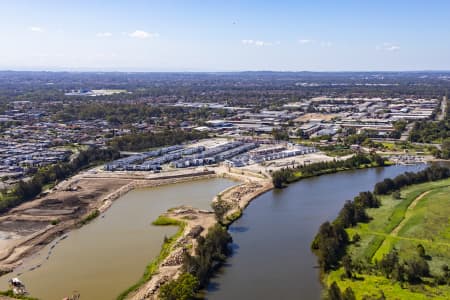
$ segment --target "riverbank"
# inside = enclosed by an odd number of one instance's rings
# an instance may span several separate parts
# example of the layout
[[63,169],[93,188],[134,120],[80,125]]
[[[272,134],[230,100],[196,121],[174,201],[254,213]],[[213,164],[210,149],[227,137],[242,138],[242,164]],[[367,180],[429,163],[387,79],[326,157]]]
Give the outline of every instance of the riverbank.
[[103,213],[110,207],[113,201],[130,191],[137,188],[152,187],[190,181],[198,179],[212,178],[217,176],[214,170],[194,169],[187,172],[174,172],[164,176],[146,176],[142,174],[112,176],[102,173],[93,173],[92,170],[81,173],[55,186],[48,194],[15,208],[0,217],[1,248],[0,253],[0,272],[9,272],[21,264],[24,259],[37,252],[56,238],[63,235],[69,231],[82,225],[96,212]]
[[306,164],[294,168],[287,168],[281,169],[272,173],[272,178],[274,186],[278,188],[281,188],[288,184],[298,181],[302,179],[345,171],[378,167],[382,167],[394,164],[393,163],[382,157],[376,154],[365,154],[359,153],[345,158],[345,156],[337,160],[313,163],[308,165]]
[[[183,225],[179,232],[163,245],[161,253],[149,266],[143,277],[148,281],[144,283],[142,280],[118,297],[120,299],[145,300],[143,299],[153,300],[158,299],[158,293],[161,286],[165,283],[174,280],[179,277],[182,272],[183,260],[183,255],[184,251],[188,251],[192,256],[195,252],[196,248],[196,238],[200,235],[205,237],[211,228],[218,223],[214,213],[189,207],[179,207],[168,211],[162,217],[176,221]],[[236,186],[228,188],[214,197],[213,201],[221,200],[230,204],[232,208],[226,213],[225,217],[227,224],[231,224],[235,220],[240,217],[243,209],[254,199],[258,196],[272,189],[273,186],[270,180],[264,176],[250,172],[238,172],[232,169],[220,167],[216,169],[217,176],[229,178],[245,182]]]
[[[369,218],[368,222],[360,222],[352,227],[344,228],[348,235],[349,243],[345,250],[346,256],[338,262],[337,267],[323,273],[323,284],[334,293],[351,290],[358,300],[366,297],[373,298],[384,297],[388,299],[448,299],[450,295],[450,290],[448,286],[449,279],[444,267],[450,264],[448,230],[450,179],[443,179],[402,187],[400,192],[387,195],[378,195],[381,206],[366,209]],[[341,216],[338,222],[333,222],[333,226],[343,221]],[[405,174],[398,178],[406,179]],[[428,177],[434,173],[430,170]],[[435,174],[440,173],[435,169]]]

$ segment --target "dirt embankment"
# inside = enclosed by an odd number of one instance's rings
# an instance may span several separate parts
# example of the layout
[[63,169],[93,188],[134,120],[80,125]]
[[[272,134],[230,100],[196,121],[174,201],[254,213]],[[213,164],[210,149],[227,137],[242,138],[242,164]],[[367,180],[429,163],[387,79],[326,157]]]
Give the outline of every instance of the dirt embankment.
[[88,172],[77,175],[59,184],[44,196],[20,205],[0,217],[0,271],[10,271],[20,264],[22,259],[36,252],[59,236],[70,230],[79,226],[80,222],[95,210],[102,212],[109,208],[113,201],[134,188],[149,187],[186,181],[201,178],[207,178],[216,176],[213,171],[193,170],[189,173],[185,172],[179,174],[174,172],[169,176],[120,176],[102,173],[96,175]]
[[[199,235],[205,236],[210,228],[218,222],[213,213],[207,211],[203,211],[187,207],[182,207],[166,212],[165,216],[181,221],[185,222],[186,226],[181,236],[176,242],[167,258],[159,265],[158,270],[151,278],[151,279],[136,291],[130,294],[127,299],[138,300],[157,300],[160,287],[165,283],[174,280],[182,273],[183,257],[183,252],[188,251],[192,254],[195,254],[196,244],[196,237]],[[235,212],[240,212],[255,198],[265,192],[273,188],[272,181],[259,174],[248,172],[232,172],[233,170],[219,167],[215,169],[219,177],[220,176],[242,181],[242,183],[225,190],[215,197],[212,201],[225,201],[231,204],[232,208],[226,215],[232,218],[241,216]],[[229,221],[234,221],[234,218]]]

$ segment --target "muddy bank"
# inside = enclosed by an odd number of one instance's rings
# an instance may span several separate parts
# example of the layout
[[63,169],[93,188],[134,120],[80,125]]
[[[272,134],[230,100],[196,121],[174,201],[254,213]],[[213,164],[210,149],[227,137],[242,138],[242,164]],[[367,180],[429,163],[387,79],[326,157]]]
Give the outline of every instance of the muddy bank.
[[18,206],[0,217],[0,246],[0,272],[9,272],[19,265],[25,257],[37,252],[56,238],[76,227],[93,212],[97,210],[103,212],[109,208],[114,200],[136,188],[151,187],[188,181],[198,179],[216,177],[214,171],[196,170],[191,170],[190,174],[185,172],[178,174],[172,171],[171,176],[161,176],[161,180],[154,176],[147,178],[141,175],[121,178],[116,175],[110,177],[103,173],[97,176],[87,172],[76,175],[70,179],[60,183],[46,195]]

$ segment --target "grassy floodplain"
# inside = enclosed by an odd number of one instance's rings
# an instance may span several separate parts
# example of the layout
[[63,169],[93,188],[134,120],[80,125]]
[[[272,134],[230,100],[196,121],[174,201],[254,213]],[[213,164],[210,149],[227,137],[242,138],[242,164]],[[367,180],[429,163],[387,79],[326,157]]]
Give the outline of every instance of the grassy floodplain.
[[[346,229],[351,239],[357,234],[361,237],[358,243],[349,246],[348,253],[354,262],[363,262],[370,265],[379,261],[394,248],[398,250],[401,259],[407,259],[417,255],[417,248],[420,244],[426,249],[431,276],[442,275],[442,265],[450,265],[450,179],[443,180],[410,186],[401,190],[401,199],[394,199],[394,195],[381,196],[382,207],[366,210],[372,219],[369,223],[360,223],[355,227]],[[435,285],[430,277],[421,284],[410,285],[405,283],[401,284],[374,272],[372,273],[357,274],[357,279],[344,279],[344,268],[330,272],[324,281],[329,287],[334,280],[342,291],[351,286],[357,299],[378,299],[383,293],[386,299],[450,299],[450,287],[446,285]]]

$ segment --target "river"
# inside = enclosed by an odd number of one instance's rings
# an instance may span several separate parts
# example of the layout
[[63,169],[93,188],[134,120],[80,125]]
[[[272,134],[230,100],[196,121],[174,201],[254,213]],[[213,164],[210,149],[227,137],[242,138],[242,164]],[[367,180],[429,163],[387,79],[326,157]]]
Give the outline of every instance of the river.
[[[107,211],[95,220],[79,229],[70,232],[66,239],[62,240],[55,245],[55,241],[32,257],[26,260],[24,264],[15,271],[0,278],[0,290],[7,290],[7,280],[21,273],[19,277],[26,285],[28,290],[32,296],[45,300],[59,300],[75,291],[81,292],[81,299],[109,300],[114,299],[123,291],[137,281],[143,273],[146,265],[159,254],[164,236],[169,236],[178,231],[176,227],[152,226],[151,222],[168,209],[180,205],[188,205],[202,209],[210,209],[210,204],[214,196],[221,191],[236,184],[236,182],[224,179],[206,179],[152,188],[134,190],[117,199]],[[32,271],[28,269],[40,264],[42,266]],[[45,259],[50,252],[49,260]]]
[[334,219],[346,200],[350,200],[361,191],[372,190],[375,183],[389,177],[393,177],[406,171],[419,171],[424,165],[417,166],[394,166],[386,168],[367,169],[344,172],[305,179],[293,184],[282,190],[272,190],[255,199],[245,211],[242,217],[230,226],[229,230],[233,238],[233,254],[210,282],[205,295],[207,300],[251,299],[265,300],[274,299],[282,300],[303,299],[321,299],[322,288],[320,283],[316,257],[310,252],[310,245],[320,225],[325,221]]

